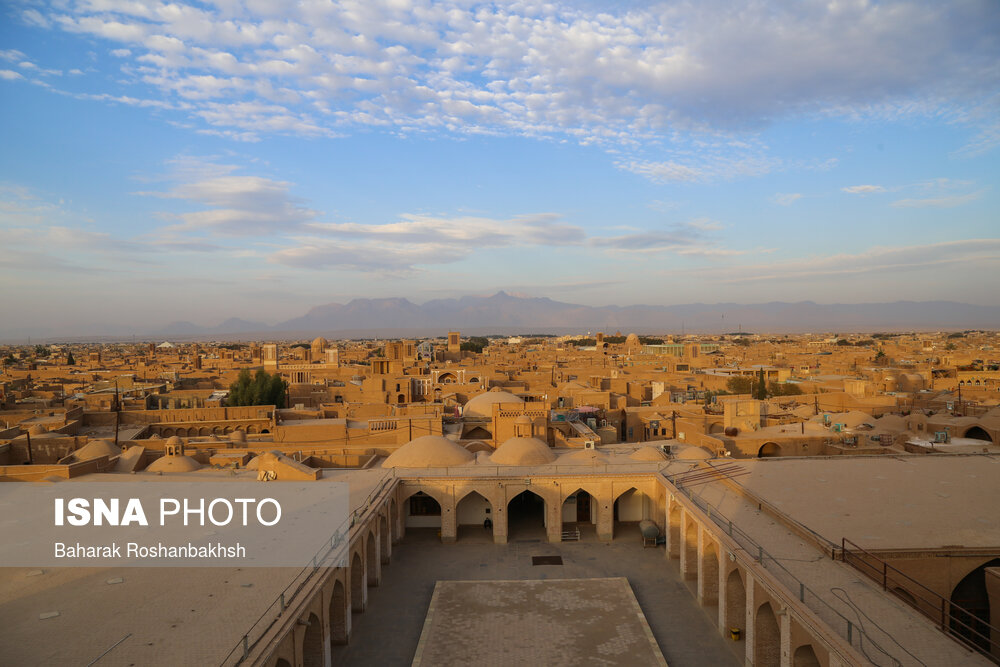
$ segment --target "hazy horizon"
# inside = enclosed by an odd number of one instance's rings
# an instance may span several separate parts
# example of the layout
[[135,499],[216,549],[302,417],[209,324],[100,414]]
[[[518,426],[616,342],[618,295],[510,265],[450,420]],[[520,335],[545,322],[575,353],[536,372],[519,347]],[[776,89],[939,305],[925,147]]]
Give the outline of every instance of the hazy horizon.
[[70,1],[6,6],[0,36],[0,83],[4,144],[0,157],[0,309],[19,331],[154,328],[177,320],[213,325],[231,318],[281,323],[321,304],[398,296],[416,302],[501,291],[597,305],[788,302],[855,303],[944,300],[999,307],[1000,183],[1000,13],[993,2],[768,2],[734,9],[727,3],[501,3],[437,2],[178,4]]

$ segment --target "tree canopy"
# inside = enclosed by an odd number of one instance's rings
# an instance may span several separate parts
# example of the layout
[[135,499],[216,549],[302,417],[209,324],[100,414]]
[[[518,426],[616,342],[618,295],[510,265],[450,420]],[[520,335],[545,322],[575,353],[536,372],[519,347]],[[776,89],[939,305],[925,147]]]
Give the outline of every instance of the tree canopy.
[[272,375],[261,368],[253,376],[248,369],[242,369],[235,383],[230,384],[229,393],[226,403],[229,406],[265,405],[273,405],[284,408],[288,384],[276,373]]

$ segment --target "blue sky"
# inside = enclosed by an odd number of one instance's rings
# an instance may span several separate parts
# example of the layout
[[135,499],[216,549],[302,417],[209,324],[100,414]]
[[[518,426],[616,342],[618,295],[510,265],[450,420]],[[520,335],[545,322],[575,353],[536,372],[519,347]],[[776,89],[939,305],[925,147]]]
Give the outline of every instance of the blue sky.
[[844,302],[947,299],[1000,306],[1000,9],[994,0],[947,2],[796,1],[780,2],[563,3],[270,0],[175,3],[128,0],[6,2],[0,22],[0,236],[0,308],[19,317],[11,331],[48,333],[150,328],[179,319],[212,325],[233,316],[272,323],[298,315],[313,305],[359,297],[403,296],[415,300],[508,291],[590,304],[795,301]]

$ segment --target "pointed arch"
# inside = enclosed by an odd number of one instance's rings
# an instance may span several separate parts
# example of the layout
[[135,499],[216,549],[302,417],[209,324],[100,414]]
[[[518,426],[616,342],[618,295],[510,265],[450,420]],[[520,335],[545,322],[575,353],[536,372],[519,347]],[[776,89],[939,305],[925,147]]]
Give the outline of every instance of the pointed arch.
[[543,496],[527,489],[513,496],[507,503],[508,536],[512,539],[518,537],[545,537],[545,520],[548,504]]
[[366,562],[367,586],[378,586],[380,582],[380,572],[377,543],[375,537],[374,532],[370,530],[367,535],[365,547],[366,557]]
[[382,564],[388,564],[390,560],[390,547],[391,543],[390,532],[388,521],[385,515],[380,515],[378,523],[380,558]]
[[754,626],[754,655],[753,664],[757,667],[780,667],[780,627],[776,616],[770,602],[764,602],[756,611]]
[[350,573],[351,599],[352,612],[359,613],[365,611],[366,601],[366,593],[364,563],[359,552],[354,552],[352,559]]
[[725,625],[728,630],[739,630],[742,641],[746,633],[746,588],[740,571],[737,567],[731,571],[726,580],[726,596]]
[[331,643],[336,645],[339,644],[347,644],[349,632],[348,620],[350,612],[347,599],[345,586],[338,578],[334,583],[329,606],[329,613],[331,632]]
[[323,630],[320,618],[315,613],[311,613],[308,618],[303,641],[303,667],[324,667],[324,647]]
[[806,644],[798,647],[794,652],[792,666],[794,667],[821,667],[821,664],[811,644]]

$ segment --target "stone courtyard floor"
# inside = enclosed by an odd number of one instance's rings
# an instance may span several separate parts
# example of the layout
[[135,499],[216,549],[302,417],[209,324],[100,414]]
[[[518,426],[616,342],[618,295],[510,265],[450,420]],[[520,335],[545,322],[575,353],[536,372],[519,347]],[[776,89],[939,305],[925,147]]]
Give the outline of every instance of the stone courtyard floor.
[[626,578],[605,578],[601,579],[564,579],[497,581],[441,581],[437,583],[412,667],[435,666],[462,667],[469,665],[543,664],[552,667],[573,667],[577,665],[592,665],[632,667],[667,667]]
[[[370,588],[367,611],[353,615],[351,644],[334,647],[334,664],[367,665],[411,665],[437,581],[598,579],[626,577],[666,662],[672,667],[719,666],[743,664],[737,654],[744,646],[722,638],[714,622],[716,607],[700,607],[693,596],[691,584],[680,579],[677,561],[664,558],[664,548],[642,548],[638,535],[623,535],[610,544],[595,542],[567,542],[552,545],[527,533],[505,545],[497,545],[471,538],[454,544],[440,544],[436,529],[408,529],[403,542],[393,546],[391,563],[383,567],[381,586]],[[561,556],[563,565],[532,565],[534,556]],[[468,643],[485,644],[490,640],[478,633],[467,638]],[[519,660],[497,661],[489,664],[525,664],[523,652]],[[527,664],[544,664],[536,660],[527,660]]]

